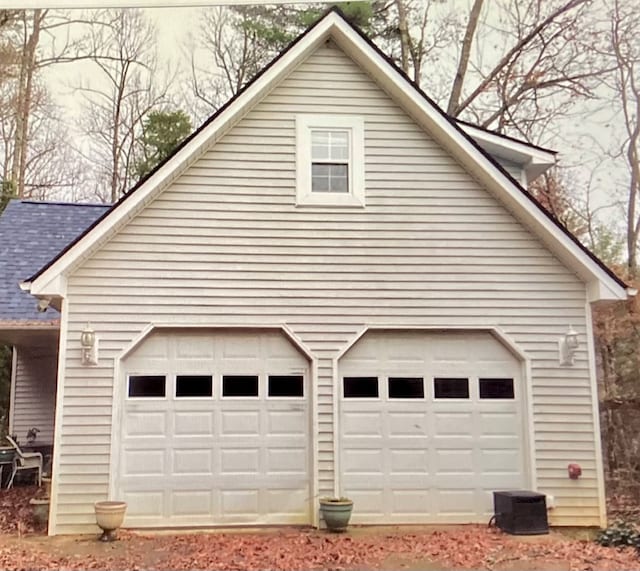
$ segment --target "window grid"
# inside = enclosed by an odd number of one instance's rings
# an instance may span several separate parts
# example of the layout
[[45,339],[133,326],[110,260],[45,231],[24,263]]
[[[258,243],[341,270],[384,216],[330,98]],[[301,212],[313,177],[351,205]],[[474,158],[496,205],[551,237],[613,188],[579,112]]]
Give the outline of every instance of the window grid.
[[311,192],[349,193],[350,153],[350,134],[348,130],[326,130],[312,129],[311,134]]

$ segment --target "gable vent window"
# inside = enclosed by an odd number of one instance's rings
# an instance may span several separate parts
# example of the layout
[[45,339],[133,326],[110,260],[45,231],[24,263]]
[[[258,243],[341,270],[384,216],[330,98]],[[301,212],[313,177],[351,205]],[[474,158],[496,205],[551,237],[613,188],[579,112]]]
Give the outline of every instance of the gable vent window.
[[390,377],[388,380],[389,399],[424,399],[424,385],[423,378],[419,377],[415,378],[405,377]]
[[481,378],[479,381],[479,395],[480,399],[515,399],[514,388],[514,383],[512,378]]
[[379,394],[378,379],[377,377],[344,377],[343,382],[344,398],[378,398]]
[[364,122],[361,117],[299,114],[296,119],[296,204],[300,206],[333,206],[364,207]]
[[128,392],[128,396],[131,398],[164,398],[166,395],[166,377],[163,375],[129,375]]
[[469,383],[468,378],[434,378],[434,398],[439,399],[469,399]]
[[176,397],[181,398],[197,397],[204,398],[212,396],[212,376],[208,375],[178,375],[176,378]]

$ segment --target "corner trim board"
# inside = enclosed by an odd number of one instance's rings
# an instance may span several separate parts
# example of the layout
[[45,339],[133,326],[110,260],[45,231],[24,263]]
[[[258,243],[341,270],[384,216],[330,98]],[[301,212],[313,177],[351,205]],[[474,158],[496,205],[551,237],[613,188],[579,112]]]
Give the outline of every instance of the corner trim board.
[[57,515],[60,472],[61,443],[64,413],[64,389],[66,369],[68,326],[68,303],[66,299],[61,300],[60,315],[60,328],[58,358],[54,436],[51,493],[49,517],[48,530],[48,535],[52,536],[57,534],[58,520]]

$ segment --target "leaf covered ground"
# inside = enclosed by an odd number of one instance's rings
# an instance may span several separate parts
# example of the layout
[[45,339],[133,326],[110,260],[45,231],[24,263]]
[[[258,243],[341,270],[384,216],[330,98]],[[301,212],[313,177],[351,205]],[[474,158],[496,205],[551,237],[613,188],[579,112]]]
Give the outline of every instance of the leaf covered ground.
[[556,532],[546,536],[519,538],[482,526],[454,526],[437,529],[412,527],[354,528],[347,534],[332,534],[321,531],[284,528],[263,531],[175,534],[139,534],[121,531],[118,542],[106,544],[96,541],[96,536],[65,536],[49,538],[31,520],[28,501],[35,491],[32,487],[0,492],[0,569],[170,569],[325,570],[356,569],[467,569],[524,570],[541,569],[550,571],[640,569],[640,561],[634,549],[617,549],[601,547],[590,541],[571,538]]

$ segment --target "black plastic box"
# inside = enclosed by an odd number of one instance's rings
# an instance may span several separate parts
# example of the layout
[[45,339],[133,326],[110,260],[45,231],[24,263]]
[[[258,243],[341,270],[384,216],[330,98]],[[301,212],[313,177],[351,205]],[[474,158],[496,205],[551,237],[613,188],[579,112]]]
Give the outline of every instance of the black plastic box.
[[549,533],[546,503],[546,496],[537,492],[527,491],[494,491],[494,514],[497,527],[509,534],[520,535],[536,535]]

